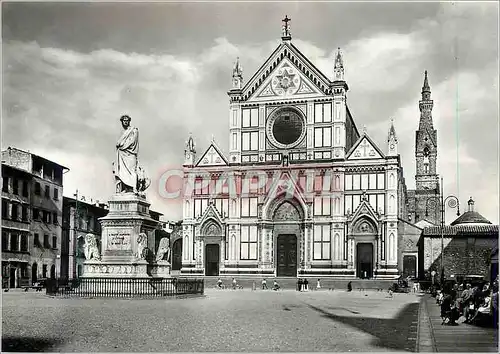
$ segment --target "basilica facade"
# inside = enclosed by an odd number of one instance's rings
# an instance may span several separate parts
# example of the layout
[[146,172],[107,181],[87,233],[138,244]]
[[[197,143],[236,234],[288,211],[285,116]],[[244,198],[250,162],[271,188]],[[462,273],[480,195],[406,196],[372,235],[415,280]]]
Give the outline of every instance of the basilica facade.
[[[207,150],[198,155],[192,136],[186,144],[184,167],[185,192],[183,202],[183,220],[179,232],[178,249],[183,249],[178,261],[181,274],[213,276],[253,275],[269,277],[326,276],[349,278],[394,278],[402,272],[402,251],[412,255],[417,245],[405,239],[406,223],[414,228],[415,216],[423,213],[421,202],[415,203],[415,191],[406,191],[394,125],[388,120],[388,133],[385,146],[377,146],[364,129],[360,130],[350,112],[347,99],[348,85],[344,77],[343,56],[339,49],[333,61],[333,80],[317,69],[292,42],[289,24],[286,20],[280,44],[250,79],[245,83],[241,66],[238,59],[233,67],[232,87],[229,91],[229,150],[226,155],[213,139]],[[427,167],[418,172],[423,185],[432,188],[436,151],[433,146],[421,144],[416,152],[417,164],[426,162]],[[436,139],[431,130],[427,139]],[[421,111],[430,107],[422,104]]]

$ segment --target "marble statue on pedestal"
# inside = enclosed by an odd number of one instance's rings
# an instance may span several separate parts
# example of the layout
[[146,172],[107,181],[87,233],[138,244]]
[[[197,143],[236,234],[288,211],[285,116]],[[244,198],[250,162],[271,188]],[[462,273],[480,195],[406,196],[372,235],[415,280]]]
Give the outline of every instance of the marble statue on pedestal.
[[116,183],[116,193],[125,193],[129,192],[138,193],[145,191],[149,187],[150,181],[143,168],[138,165],[139,139],[139,133],[137,128],[130,125],[131,119],[129,115],[123,115],[120,119],[122,126],[124,130],[116,145],[116,159],[113,166]]
[[95,235],[94,235],[90,233],[85,236],[84,253],[86,260],[97,259],[95,260],[100,260],[100,253],[98,248],[96,239]]
[[160,240],[160,241],[156,256],[156,260],[157,262],[161,261],[165,261],[169,262],[170,260],[170,245],[169,247],[170,240],[165,237]]

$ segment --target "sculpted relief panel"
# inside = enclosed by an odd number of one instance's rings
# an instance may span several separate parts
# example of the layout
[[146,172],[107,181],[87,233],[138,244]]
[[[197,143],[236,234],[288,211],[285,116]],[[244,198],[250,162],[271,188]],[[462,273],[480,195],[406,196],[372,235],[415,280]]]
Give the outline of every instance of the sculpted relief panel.
[[299,212],[297,210],[292,204],[288,202],[285,202],[279,206],[276,210],[274,214],[273,220],[278,221],[297,221],[301,220]]

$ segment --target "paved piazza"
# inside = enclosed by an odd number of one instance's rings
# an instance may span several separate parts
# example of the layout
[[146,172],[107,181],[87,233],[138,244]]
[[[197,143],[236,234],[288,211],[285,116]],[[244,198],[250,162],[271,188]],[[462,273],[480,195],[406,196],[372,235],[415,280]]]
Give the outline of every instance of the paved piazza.
[[317,291],[306,293],[291,291],[208,290],[205,297],[184,299],[152,300],[72,299],[51,298],[41,293],[3,293],[3,351],[117,352],[178,351],[186,352],[199,351],[316,351],[413,351],[415,347],[419,299],[416,295],[396,294],[391,300],[385,292],[371,292]]

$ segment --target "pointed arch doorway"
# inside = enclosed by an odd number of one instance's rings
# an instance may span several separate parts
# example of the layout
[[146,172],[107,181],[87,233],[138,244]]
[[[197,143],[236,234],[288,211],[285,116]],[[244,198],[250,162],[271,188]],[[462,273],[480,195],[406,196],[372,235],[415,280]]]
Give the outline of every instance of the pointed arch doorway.
[[273,227],[273,232],[276,238],[275,255],[276,276],[280,277],[297,277],[299,262],[299,243],[303,227],[302,227],[304,216],[298,202],[293,199],[283,199],[276,203],[272,213]]
[[358,243],[356,252],[357,252],[356,256],[357,262],[356,268],[357,272],[356,277],[364,279],[369,279],[373,277],[373,243]]

